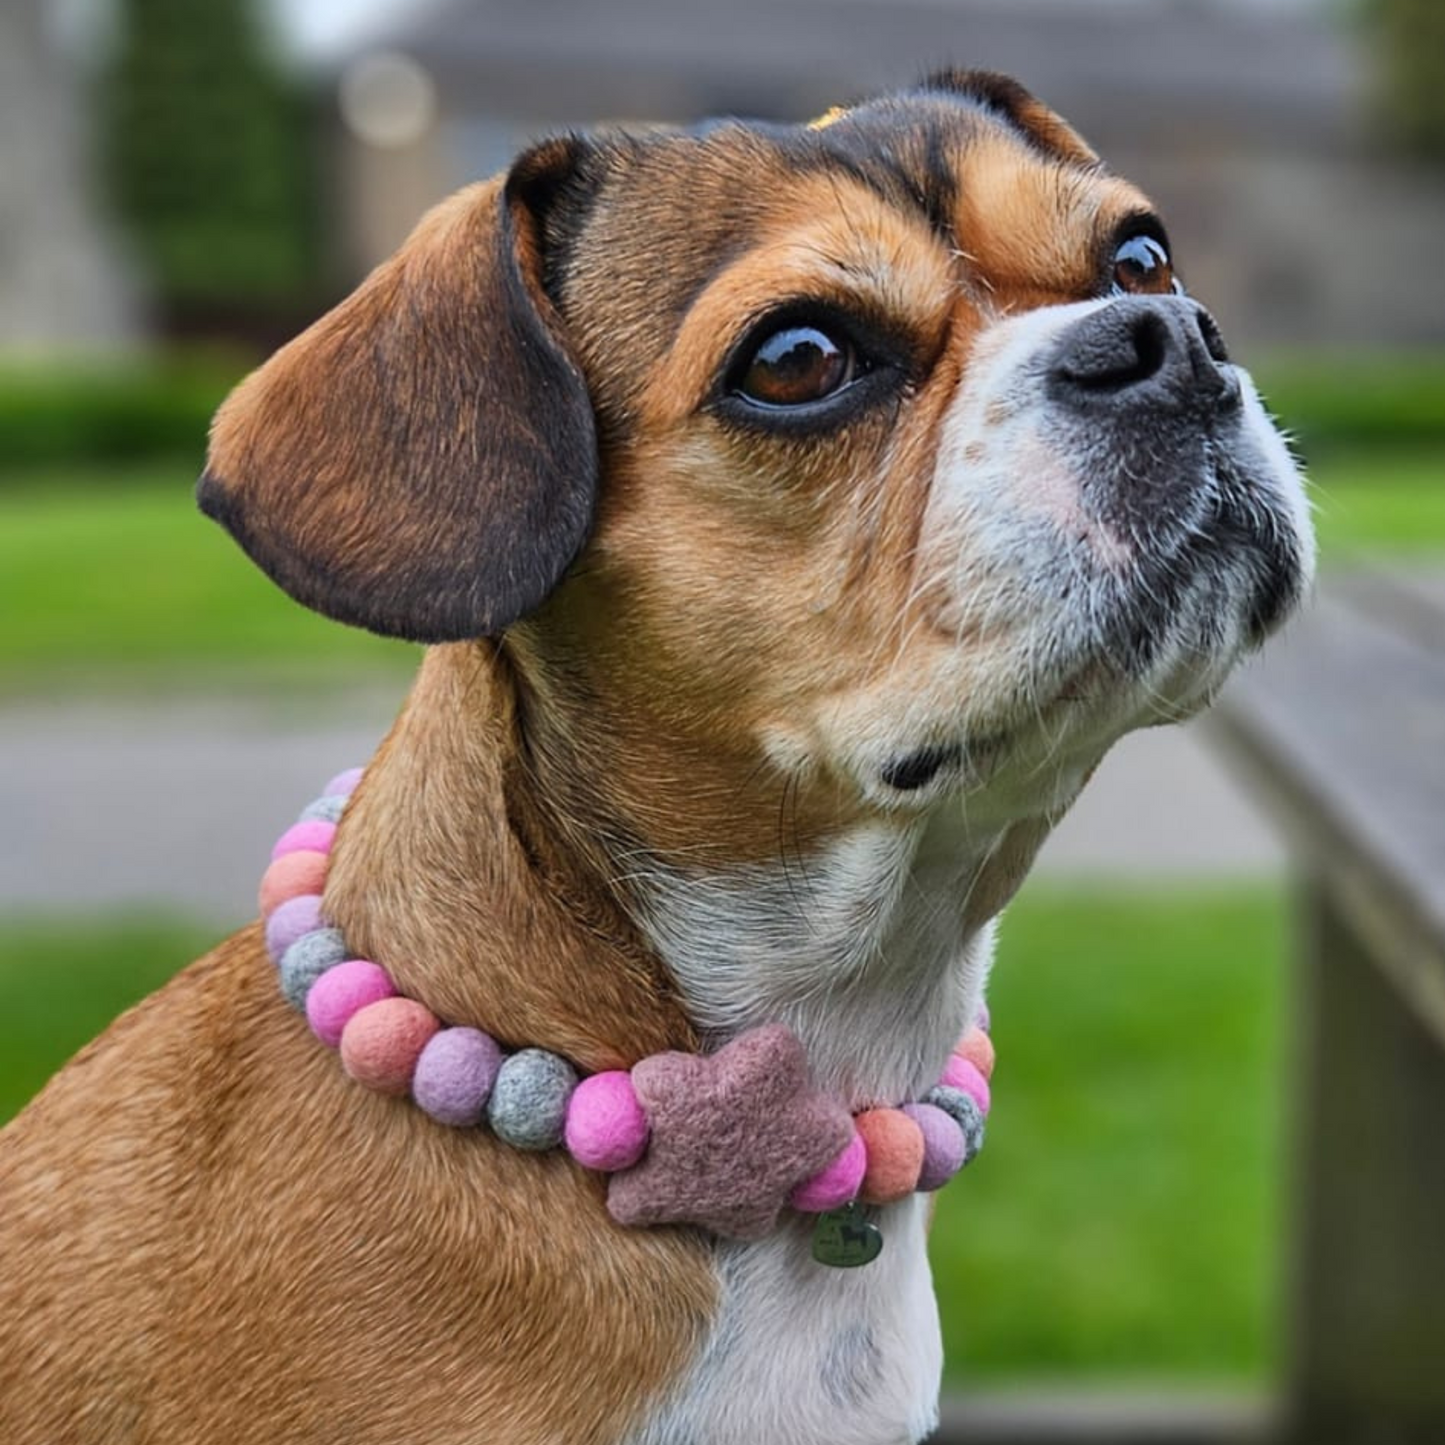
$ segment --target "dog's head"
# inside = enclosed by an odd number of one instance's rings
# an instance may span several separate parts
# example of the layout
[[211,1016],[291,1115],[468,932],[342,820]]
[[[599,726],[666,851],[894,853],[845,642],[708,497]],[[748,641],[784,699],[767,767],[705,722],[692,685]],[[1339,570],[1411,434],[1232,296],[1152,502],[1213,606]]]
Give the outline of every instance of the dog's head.
[[777,849],[776,818],[749,790],[800,797],[800,817],[908,816],[962,790],[982,823],[1055,810],[1111,742],[1129,728],[1190,713],[1299,601],[1312,567],[1310,531],[1298,477],[1246,374],[1231,362],[1211,316],[1183,291],[1161,222],[1141,192],[1108,172],[1068,125],[1009,80],[957,73],[797,128],[715,123],[691,130],[553,140],[440,206],[358,291],[244,383],[218,415],[200,501],[294,597],[341,620],[427,642],[498,638],[534,703],[523,719],[563,731],[627,832],[678,840],[678,796],[710,815],[710,845],[746,858]]

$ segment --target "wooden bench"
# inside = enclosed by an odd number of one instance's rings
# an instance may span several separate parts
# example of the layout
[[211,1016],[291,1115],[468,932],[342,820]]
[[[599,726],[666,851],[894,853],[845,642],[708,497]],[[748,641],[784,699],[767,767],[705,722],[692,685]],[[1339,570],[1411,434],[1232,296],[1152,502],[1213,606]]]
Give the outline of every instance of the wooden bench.
[[1057,1397],[1017,1403],[966,1399],[945,1406],[941,1445],[1445,1445],[1445,570],[1357,570],[1326,579],[1312,608],[1229,687],[1210,730],[1289,843],[1298,906],[1292,1028],[1295,1065],[1286,1219],[1286,1366],[1277,1396],[1256,1401],[1183,1401],[1165,1396]]
[[1289,1216],[1288,1345],[1284,1438],[1299,1445],[1445,1443],[1445,571],[1392,569],[1353,572],[1326,580],[1315,605],[1233,689],[1215,719],[1215,732],[1290,841],[1299,894],[1293,1194]]

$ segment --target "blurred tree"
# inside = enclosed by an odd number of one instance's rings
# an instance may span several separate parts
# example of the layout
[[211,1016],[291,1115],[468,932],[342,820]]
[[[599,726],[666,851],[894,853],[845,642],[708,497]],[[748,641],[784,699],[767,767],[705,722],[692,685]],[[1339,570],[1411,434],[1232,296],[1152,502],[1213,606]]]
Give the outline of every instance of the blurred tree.
[[118,45],[100,87],[101,148],[118,211],[130,230],[164,322],[171,330],[264,332],[268,323],[283,326],[311,307],[320,276],[319,213],[309,99],[275,63],[252,0],[120,0]]
[[1445,164],[1445,0],[1367,0],[1366,13],[1372,28],[1383,73],[1383,104],[1391,131],[1410,154]]

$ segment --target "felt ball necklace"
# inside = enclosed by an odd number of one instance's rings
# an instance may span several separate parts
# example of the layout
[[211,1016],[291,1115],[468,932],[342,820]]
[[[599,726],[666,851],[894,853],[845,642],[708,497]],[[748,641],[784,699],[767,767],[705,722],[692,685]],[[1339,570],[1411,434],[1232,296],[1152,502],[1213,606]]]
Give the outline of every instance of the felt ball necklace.
[[480,1028],[444,1024],[424,1003],[402,996],[380,963],[355,956],[322,910],[328,858],[342,812],[363,771],[355,768],[336,776],[277,841],[258,895],[268,951],[277,966],[282,993],[322,1043],[339,1051],[342,1067],[353,1080],[380,1093],[410,1098],[437,1123],[457,1129],[485,1128],[514,1148],[537,1152],[563,1148],[582,1166],[608,1174],[608,1212],[622,1225],[689,1224],[729,1238],[756,1239],[773,1230],[785,1209],[815,1217],[812,1250],[819,1263],[842,1267],[869,1263],[882,1249],[877,1208],[942,1186],[976,1155],[983,1142],[994,1060],[986,1010],[964,1034],[936,1085],[916,1100],[854,1112],[813,1087],[802,1043],[780,1023],[750,1029],[710,1055],[667,1052],[642,1059],[631,1068],[585,1075],[569,1060],[539,1047],[508,1050]]

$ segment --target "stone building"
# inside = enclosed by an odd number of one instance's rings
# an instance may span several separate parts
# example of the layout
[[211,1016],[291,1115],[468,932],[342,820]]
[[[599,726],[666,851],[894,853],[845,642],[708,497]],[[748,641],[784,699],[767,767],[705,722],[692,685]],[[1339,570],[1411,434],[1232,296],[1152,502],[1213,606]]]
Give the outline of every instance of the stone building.
[[341,196],[352,269],[372,263],[394,246],[427,203],[450,188],[499,168],[530,136],[602,120],[677,121],[719,112],[795,119],[946,62],[1012,72],[1071,119],[1114,166],[1148,189],[1163,209],[1191,287],[1217,310],[1229,335],[1268,345],[1445,343],[1445,178],[1392,165],[1372,144],[1368,119],[1369,69],[1362,43],[1325,0],[886,0],[606,0],[441,0],[355,54],[338,71],[354,126],[343,132]]
[[56,26],[57,7],[46,0],[4,0],[0,5],[0,356],[128,350],[142,340],[143,324],[137,292],[117,239],[100,212],[87,152],[83,87],[77,57]]

